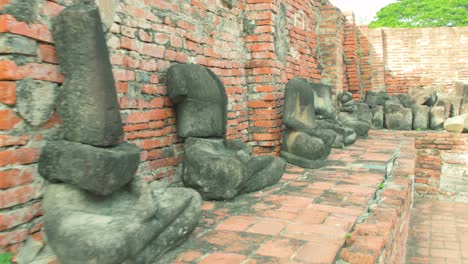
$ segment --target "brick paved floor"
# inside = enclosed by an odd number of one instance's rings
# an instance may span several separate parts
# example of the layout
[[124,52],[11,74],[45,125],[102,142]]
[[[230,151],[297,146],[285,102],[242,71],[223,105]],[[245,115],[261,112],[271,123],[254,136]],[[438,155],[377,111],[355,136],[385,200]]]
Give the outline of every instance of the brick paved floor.
[[307,170],[289,165],[280,183],[266,190],[238,197],[234,200],[226,202],[204,202],[202,220],[192,236],[184,243],[164,256],[158,263],[190,263],[213,264],[242,263],[246,264],[263,263],[333,263],[344,242],[345,235],[351,231],[357,219],[367,208],[368,201],[372,200],[380,183],[384,181],[387,162],[402,148],[412,143],[412,139],[406,138],[400,133],[380,131],[373,131],[367,140],[361,140],[343,150],[335,148],[329,158],[334,164],[315,170]]
[[426,201],[422,200],[416,202],[412,214],[407,247],[407,264],[468,264],[468,204],[445,201]]

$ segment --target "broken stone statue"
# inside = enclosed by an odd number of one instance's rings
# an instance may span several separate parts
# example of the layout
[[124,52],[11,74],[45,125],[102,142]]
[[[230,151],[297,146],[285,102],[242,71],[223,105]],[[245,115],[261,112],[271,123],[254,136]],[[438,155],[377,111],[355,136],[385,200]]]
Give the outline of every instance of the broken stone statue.
[[336,114],[335,109],[333,105],[332,94],[332,86],[326,85],[325,84],[311,83],[314,95],[314,106],[316,114],[316,120],[319,127],[332,130],[336,136],[334,141],[332,145],[333,148],[342,148],[345,146],[353,144],[356,141],[357,137],[356,133],[350,128],[346,127],[339,123]]
[[134,145],[123,141],[122,123],[106,45],[103,34],[99,13],[95,5],[81,4],[64,9],[54,21],[53,34],[56,43],[61,67],[65,76],[65,81],[58,112],[64,124],[65,140],[51,141],[43,148],[37,169],[42,177],[50,181],[46,189],[43,202],[45,231],[48,243],[62,264],[127,264],[136,263],[147,264],[154,263],[159,256],[183,241],[192,232],[200,217],[201,198],[195,191],[184,188],[170,188],[157,182],[148,185],[141,179],[133,177],[139,164],[139,149]]
[[413,111],[409,108],[405,108],[399,101],[389,100],[385,102],[384,110],[385,114],[385,126],[387,129],[398,130],[411,130],[413,123]]
[[314,93],[310,84],[307,80],[303,78],[295,77],[288,82],[286,86],[284,111],[283,116],[283,123],[287,127],[283,135],[281,156],[290,163],[299,166],[307,168],[318,168],[327,165],[326,158],[330,153],[330,149],[336,138],[336,133],[332,130],[320,127],[316,117],[316,111],[314,107]]
[[339,121],[345,126],[350,128],[355,131],[355,132],[359,138],[364,138],[368,136],[368,132],[371,127],[373,118],[372,113],[369,107],[366,103],[360,102],[356,102],[352,100],[352,94],[348,92],[343,92],[338,96],[338,100],[341,104],[340,112],[338,116]]
[[224,139],[226,131],[227,115],[227,96],[224,86],[217,76],[210,70],[199,65],[191,64],[180,64],[171,66],[168,70],[167,77],[168,93],[176,108],[177,126],[177,133],[180,137],[187,138],[184,145],[185,153],[182,176],[185,186],[197,190],[204,199],[212,199],[219,200],[230,199],[241,193],[253,192],[274,184],[282,177],[286,164],[282,158],[269,156],[259,157],[252,156],[251,148],[241,141]]

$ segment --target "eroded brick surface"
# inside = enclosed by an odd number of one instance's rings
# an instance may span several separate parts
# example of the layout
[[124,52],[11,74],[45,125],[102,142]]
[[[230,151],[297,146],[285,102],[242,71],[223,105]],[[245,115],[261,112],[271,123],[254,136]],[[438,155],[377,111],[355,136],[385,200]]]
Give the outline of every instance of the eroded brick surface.
[[[334,149],[330,157],[334,164],[320,169],[308,170],[289,165],[280,183],[266,190],[241,196],[231,201],[221,202],[205,202],[203,206],[203,218],[193,235],[178,248],[164,256],[158,263],[332,263],[340,257],[339,253],[345,245],[345,235],[351,233],[359,216],[367,210],[367,202],[373,199],[380,183],[384,181],[386,166],[396,152],[403,157],[412,158],[411,154],[413,139],[404,137],[402,133],[372,131],[368,139],[359,141],[354,145],[342,150]],[[363,255],[362,248],[372,252],[371,256],[379,257],[385,247],[390,249],[401,244],[399,236],[385,237],[375,234],[371,236],[362,236],[356,240],[355,247],[359,252],[353,250],[351,257]],[[398,220],[400,213],[396,213],[394,218],[389,217],[385,210],[388,206],[384,202],[381,213],[374,216],[392,221],[387,229],[404,227],[408,209],[400,205],[394,206],[405,216],[402,221]],[[403,158],[395,168],[398,175],[402,170],[407,173],[395,178],[395,185],[404,178],[411,174],[411,170],[404,169],[406,159]],[[401,188],[393,188],[389,185],[388,197],[404,200],[408,198],[406,188],[403,193],[398,192]],[[388,220],[381,220],[376,232],[383,230]],[[405,235],[402,239],[404,245]]]
[[449,201],[438,201],[420,200],[415,205],[412,214],[408,243],[407,264],[418,264],[441,263],[448,264],[463,263],[468,263],[468,255],[467,251],[468,245],[468,204]]

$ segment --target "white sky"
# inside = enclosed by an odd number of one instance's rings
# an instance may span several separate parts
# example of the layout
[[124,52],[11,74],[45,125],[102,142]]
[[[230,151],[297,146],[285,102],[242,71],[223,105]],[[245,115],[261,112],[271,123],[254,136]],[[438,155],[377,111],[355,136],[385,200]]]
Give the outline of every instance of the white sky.
[[367,24],[372,21],[376,13],[383,7],[391,3],[396,2],[396,0],[330,0],[335,6],[339,8],[343,11],[353,11],[356,17],[356,24]]

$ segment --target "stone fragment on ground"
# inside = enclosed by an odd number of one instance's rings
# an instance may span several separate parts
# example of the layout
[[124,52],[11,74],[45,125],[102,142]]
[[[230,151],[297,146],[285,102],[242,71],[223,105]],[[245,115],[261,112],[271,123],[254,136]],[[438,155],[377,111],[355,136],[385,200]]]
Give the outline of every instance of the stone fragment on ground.
[[468,113],[465,114],[447,119],[444,123],[444,129],[450,132],[459,133],[468,133]]
[[443,129],[444,123],[446,119],[446,110],[444,106],[435,106],[431,108],[430,113],[430,128],[434,130],[439,130]]
[[411,108],[406,108],[398,102],[392,101],[386,101],[384,109],[385,113],[385,128],[393,130],[412,130],[413,120],[413,114]]
[[429,116],[430,109],[428,106],[424,105],[415,105],[413,109],[413,129],[416,130],[423,130],[428,129],[429,125],[429,120],[430,114]]

